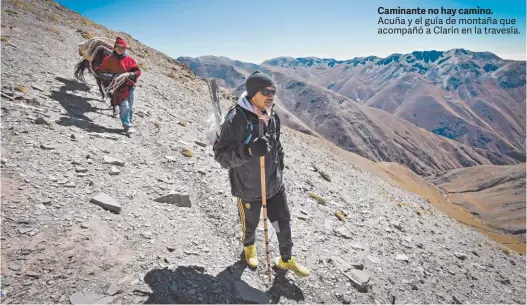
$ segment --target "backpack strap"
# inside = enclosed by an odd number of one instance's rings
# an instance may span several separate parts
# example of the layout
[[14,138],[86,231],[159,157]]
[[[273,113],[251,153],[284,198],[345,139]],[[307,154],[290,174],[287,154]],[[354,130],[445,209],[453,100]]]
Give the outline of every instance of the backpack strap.
[[245,113],[245,110],[240,106],[236,104],[237,105],[232,106],[227,112],[227,113],[224,118],[224,120],[227,120],[231,115],[231,111],[236,108],[238,110],[241,112],[246,120],[247,124],[247,130],[251,131],[249,133],[249,134],[243,142],[243,143],[248,144],[249,144],[251,140],[253,135],[252,133],[254,129],[254,127],[252,121],[248,119]]
[[247,127],[250,132],[245,141],[244,142],[245,144],[249,144],[252,137],[253,125],[252,121],[249,120],[246,115],[242,107],[239,107],[239,108],[244,116],[247,122]]

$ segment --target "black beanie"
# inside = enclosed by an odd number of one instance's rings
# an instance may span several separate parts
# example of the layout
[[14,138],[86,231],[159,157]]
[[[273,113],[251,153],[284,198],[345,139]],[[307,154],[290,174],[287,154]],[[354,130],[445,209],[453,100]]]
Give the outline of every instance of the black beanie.
[[247,78],[246,82],[246,86],[247,96],[249,99],[253,97],[258,91],[267,87],[270,86],[276,87],[274,82],[272,79],[272,77],[258,70],[256,70]]

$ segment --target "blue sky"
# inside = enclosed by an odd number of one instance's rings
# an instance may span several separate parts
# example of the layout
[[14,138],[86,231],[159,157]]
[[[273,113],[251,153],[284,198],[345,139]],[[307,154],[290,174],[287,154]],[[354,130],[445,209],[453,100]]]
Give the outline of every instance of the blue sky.
[[[444,0],[440,1],[412,0],[385,1],[367,0],[189,0],[180,1],[130,0],[103,1],[99,0],[82,1],[74,0],[58,0],[57,2],[110,29],[128,33],[136,39],[173,57],[186,56],[194,57],[205,55],[225,56],[234,59],[256,63],[279,56],[305,57],[310,56],[341,59],[374,55],[384,57],[394,53],[408,53],[418,50],[446,50],[454,48],[463,48],[474,51],[490,51],[505,59],[526,60],[526,30],[525,25],[526,7],[525,0],[496,1],[492,0]],[[491,8],[494,18],[515,18],[520,35],[378,35],[379,5],[386,8],[464,8]],[[432,18],[436,16],[426,15],[422,18]],[[383,15],[383,17],[397,17],[394,15]],[[406,14],[407,18],[416,16]]]

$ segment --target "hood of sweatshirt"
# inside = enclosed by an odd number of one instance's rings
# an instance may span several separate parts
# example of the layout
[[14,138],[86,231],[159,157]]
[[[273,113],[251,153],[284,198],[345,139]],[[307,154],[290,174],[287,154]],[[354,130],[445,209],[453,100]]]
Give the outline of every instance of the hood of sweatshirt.
[[263,112],[258,108],[250,101],[247,98],[247,93],[245,90],[240,96],[238,100],[238,105],[239,105],[243,108],[257,115],[258,117],[263,119],[267,126],[270,117],[271,115],[271,110],[267,110]]

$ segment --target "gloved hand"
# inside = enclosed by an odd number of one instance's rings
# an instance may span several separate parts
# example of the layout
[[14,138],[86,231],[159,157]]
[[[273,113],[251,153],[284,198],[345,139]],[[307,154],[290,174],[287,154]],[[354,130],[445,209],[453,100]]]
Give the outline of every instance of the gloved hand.
[[267,135],[268,136],[259,137],[254,140],[249,146],[251,155],[254,157],[259,157],[263,156],[268,153],[271,149],[271,147],[269,143],[269,136]]

